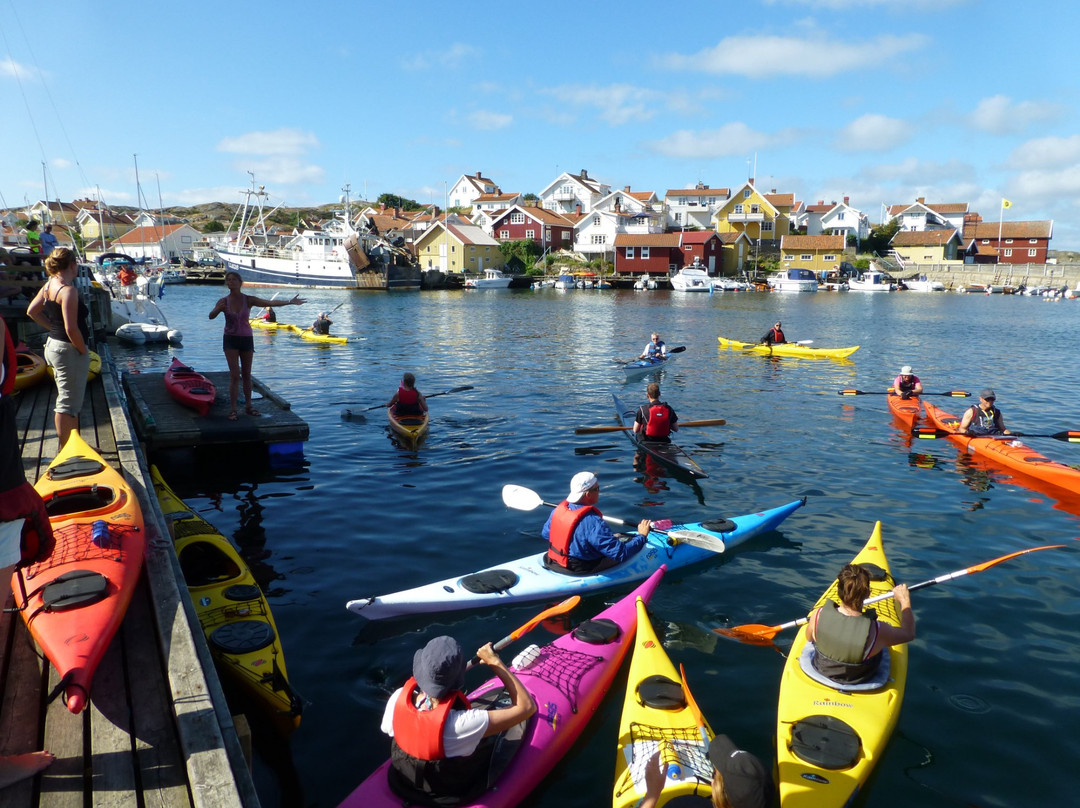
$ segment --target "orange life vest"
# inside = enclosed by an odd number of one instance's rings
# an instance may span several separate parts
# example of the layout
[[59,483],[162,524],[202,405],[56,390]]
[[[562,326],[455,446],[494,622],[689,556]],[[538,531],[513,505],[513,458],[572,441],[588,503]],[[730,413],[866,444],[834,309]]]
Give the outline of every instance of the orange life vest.
[[564,500],[558,505],[553,513],[549,530],[549,541],[548,558],[553,562],[564,568],[568,568],[569,549],[576,527],[587,514],[594,513],[601,517],[601,512],[595,506],[587,506],[571,511],[569,507],[569,503]]
[[443,731],[451,709],[469,709],[469,702],[460,691],[455,691],[431,710],[418,710],[415,705],[415,697],[419,687],[415,679],[411,676],[404,686],[394,706],[393,717],[394,741],[408,756],[426,761],[441,760],[445,758]]

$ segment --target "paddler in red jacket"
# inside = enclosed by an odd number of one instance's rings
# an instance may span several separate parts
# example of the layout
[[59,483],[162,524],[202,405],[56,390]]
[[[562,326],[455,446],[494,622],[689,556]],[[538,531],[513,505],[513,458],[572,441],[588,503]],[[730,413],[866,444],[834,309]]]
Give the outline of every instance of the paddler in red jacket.
[[403,374],[401,385],[391,400],[387,403],[386,407],[393,407],[395,415],[417,415],[428,412],[425,398],[415,387],[415,376],[410,371]]
[[380,729],[393,738],[388,783],[393,791],[405,800],[422,804],[436,804],[433,800],[460,797],[461,801],[478,795],[486,786],[486,771],[491,755],[490,744],[483,744],[484,739],[498,735],[532,716],[537,710],[531,695],[501,660],[490,643],[479,649],[476,656],[503,682],[511,702],[511,707],[489,710],[472,708],[463,693],[466,662],[459,642],[448,636],[439,636],[430,641],[414,655],[411,678],[389,698]]
[[650,520],[642,519],[637,528],[637,535],[622,539],[611,532],[596,504],[599,497],[599,482],[594,472],[582,471],[572,478],[568,497],[555,508],[542,530],[542,537],[550,542],[545,565],[554,570],[572,574],[584,575],[609,568],[630,558],[644,546],[651,528]]
[[759,342],[763,344],[773,345],[774,344],[783,344],[787,342],[786,338],[782,330],[780,321],[776,321],[772,329],[763,336]]
[[635,421],[633,429],[634,434],[640,440],[659,442],[670,442],[670,433],[678,430],[678,418],[673,408],[666,403],[660,400],[660,388],[658,383],[652,382],[647,387],[648,403],[639,407],[635,415]]

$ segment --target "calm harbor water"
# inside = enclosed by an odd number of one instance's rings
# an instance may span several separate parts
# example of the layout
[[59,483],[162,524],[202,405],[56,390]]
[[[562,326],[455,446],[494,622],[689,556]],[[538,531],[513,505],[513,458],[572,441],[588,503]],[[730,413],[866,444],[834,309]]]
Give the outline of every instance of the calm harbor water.
[[[713,626],[784,622],[803,615],[880,519],[895,576],[910,584],[1029,546],[1064,542],[1069,548],[1033,554],[913,596],[919,626],[899,728],[861,803],[866,806],[1066,805],[1074,799],[1080,718],[1080,496],[1021,487],[942,441],[912,441],[891,419],[883,396],[838,397],[841,387],[883,392],[902,364],[911,364],[929,391],[994,387],[1011,429],[1043,434],[1080,426],[1074,405],[1077,373],[1067,335],[1075,331],[1080,305],[1002,296],[718,293],[712,296],[667,292],[522,290],[385,294],[308,291],[306,307],[277,309],[281,320],[309,324],[318,310],[334,308],[335,332],[358,338],[347,346],[317,346],[286,335],[256,334],[255,373],[312,426],[303,467],[286,470],[173,462],[165,467],[170,484],[222,532],[236,540],[271,599],[293,683],[309,701],[302,725],[285,748],[266,746],[255,766],[263,806],[336,806],[389,752],[377,728],[386,697],[408,675],[413,651],[435,634],[453,633],[468,649],[510,633],[544,605],[370,623],[344,610],[350,598],[393,591],[541,550],[540,529],[548,512],[510,512],[499,499],[504,483],[526,484],[551,502],[563,497],[571,474],[589,468],[600,475],[604,512],[636,521],[645,517],[692,521],[775,506],[805,495],[809,503],[776,531],[703,566],[669,575],[653,600],[652,616],[675,663],[681,663],[712,727],[770,760],[782,654],[716,637]],[[611,394],[642,401],[648,377],[626,383],[615,360],[636,357],[653,329],[687,350],[659,376],[664,396],[685,420],[725,417],[727,426],[682,430],[678,439],[710,477],[696,483],[635,469],[631,444],[619,434],[575,436],[574,427],[614,424]],[[529,806],[609,805],[622,677],[585,735]],[[220,322],[206,319],[222,288],[170,286],[162,303],[171,325],[185,333],[183,349],[112,349],[123,370],[161,373],[174,353],[200,370],[224,370]],[[369,412],[364,423],[339,414],[386,402],[404,370],[412,370],[426,395],[468,384],[472,390],[433,398],[431,434],[417,451],[404,451],[389,437],[382,410]],[[716,337],[754,340],[778,318],[791,340],[812,339],[817,347],[862,345],[851,361],[772,359],[719,349]],[[1057,460],[1080,463],[1080,446],[1031,438],[1030,443]],[[622,591],[586,597],[572,618],[585,619]],[[541,628],[505,653],[552,638]],[[956,414],[969,399],[930,398]]]

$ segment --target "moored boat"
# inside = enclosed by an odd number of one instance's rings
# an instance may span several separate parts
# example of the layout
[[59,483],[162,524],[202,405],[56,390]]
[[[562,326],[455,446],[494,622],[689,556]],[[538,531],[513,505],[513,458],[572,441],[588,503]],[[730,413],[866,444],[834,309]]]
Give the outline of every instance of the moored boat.
[[[878,762],[896,726],[906,687],[908,667],[908,645],[894,646],[885,650],[874,681],[856,685],[841,685],[830,681],[812,667],[813,648],[802,626],[789,650],[781,679],[776,731],[780,803],[789,808],[839,808],[850,805]],[[871,572],[871,597],[890,592],[895,586],[881,541],[881,525],[879,521],[853,563],[867,565]],[[874,604],[878,620],[899,627],[900,615],[894,599],[888,598]],[[830,601],[840,603],[835,579],[815,605],[815,609]]]
[[[489,771],[486,790],[462,803],[490,808],[507,808],[518,804],[537,788],[544,778],[566,754],[596,713],[636,635],[639,600],[648,603],[666,570],[661,566],[635,590],[570,632],[539,648],[534,661],[513,671],[539,707],[538,712],[501,739],[508,747],[509,760],[500,771]],[[392,790],[388,779],[389,761],[375,771],[341,804],[340,808],[398,808],[415,801]],[[501,680],[493,678],[467,696],[473,705],[483,705],[506,692]]]
[[636,413],[635,409],[624,404],[618,397],[613,395],[616,415],[622,426],[626,427],[625,434],[633,444],[658,460],[695,478],[704,478],[708,476],[684,450],[671,441],[649,441],[632,432]]
[[1005,467],[1047,482],[1074,493],[1080,493],[1080,469],[1054,461],[1023,443],[1015,436],[1002,436],[974,437],[958,433],[959,419],[927,402],[923,402],[929,420],[936,428],[950,433],[947,438],[971,454],[977,454]]
[[866,292],[890,292],[894,290],[893,284],[887,280],[883,272],[875,268],[862,273],[857,277],[849,278],[848,283],[849,291]]
[[164,383],[171,397],[181,404],[195,410],[201,416],[207,415],[216,397],[216,386],[204,375],[197,372],[174,357],[164,376]]
[[507,289],[514,278],[497,269],[489,268],[484,270],[484,277],[468,277],[464,282],[464,288],[483,289]]
[[674,291],[693,292],[712,292],[712,282],[705,269],[700,264],[682,268],[671,276],[670,282]]
[[151,468],[151,475],[158,502],[172,534],[181,569],[197,615],[219,672],[269,715],[275,728],[285,736],[299,726],[304,701],[289,686],[285,659],[276,624],[265,596],[247,564],[228,540],[208,522],[189,508],[166,483],[156,466]]
[[550,570],[544,562],[546,550],[498,565],[410,589],[384,595],[359,598],[346,603],[349,610],[370,619],[382,619],[411,614],[453,611],[532,601],[602,590],[644,579],[662,565],[675,569],[717,558],[718,548],[711,549],[681,541],[669,542],[670,532],[684,530],[702,534],[721,542],[725,552],[760,534],[773,530],[807,501],[803,498],[775,508],[743,515],[684,524],[650,532],[646,545],[631,558],[615,566],[593,574],[573,576]]
[[777,356],[809,358],[820,358],[843,359],[858,351],[860,346],[854,346],[839,348],[816,348],[812,346],[789,343],[773,344],[749,343],[718,337],[720,346],[752,353]]
[[141,571],[145,550],[145,537],[142,510],[130,484],[74,431],[35,486],[45,503],[55,538],[55,547],[48,558],[13,576],[12,585],[15,602],[32,636],[61,677],[58,687],[70,712],[78,715],[89,701],[94,673],[121,623],[132,598]]
[[812,270],[807,268],[789,267],[768,277],[768,285],[773,291],[784,292],[817,292],[819,287],[818,279]]
[[637,600],[637,624],[619,727],[612,806],[616,808],[635,808],[646,794],[645,775],[646,764],[659,750],[662,764],[679,767],[679,777],[666,777],[657,805],[662,806],[677,798],[694,796],[709,800],[712,792],[713,767],[708,756],[708,748],[714,734],[704,717],[698,714],[687,684],[676,670],[654,630],[644,600]]

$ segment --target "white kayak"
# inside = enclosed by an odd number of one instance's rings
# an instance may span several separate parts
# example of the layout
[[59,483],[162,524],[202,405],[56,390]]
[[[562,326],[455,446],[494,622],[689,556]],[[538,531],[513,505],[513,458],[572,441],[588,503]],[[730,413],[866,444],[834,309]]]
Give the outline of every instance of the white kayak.
[[[807,501],[803,498],[776,508],[730,518],[678,525],[650,532],[646,545],[633,557],[616,566],[589,575],[571,575],[550,570],[545,565],[546,550],[495,566],[399,592],[350,600],[346,605],[349,610],[372,620],[415,614],[452,611],[541,600],[606,589],[645,579],[663,565],[673,570],[710,559],[756,536],[774,529]],[[627,524],[613,517],[604,517],[609,521]]]

